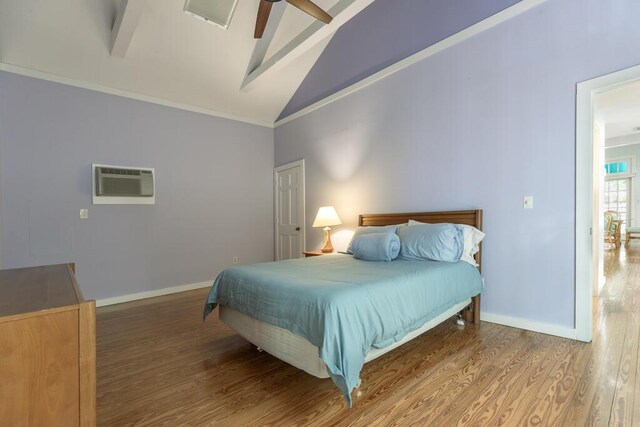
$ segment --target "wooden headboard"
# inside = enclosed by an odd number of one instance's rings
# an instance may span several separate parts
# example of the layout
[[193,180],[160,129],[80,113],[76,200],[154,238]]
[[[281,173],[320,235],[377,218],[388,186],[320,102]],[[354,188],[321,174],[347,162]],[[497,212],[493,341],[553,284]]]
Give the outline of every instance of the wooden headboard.
[[[396,213],[388,214],[363,214],[359,216],[358,226],[379,226],[400,224],[408,222],[410,219],[422,222],[431,223],[450,223],[470,225],[482,231],[482,209],[476,210],[445,211],[437,212]],[[479,269],[481,269],[481,262],[482,244],[480,244],[480,250],[475,256],[476,262],[480,265]]]

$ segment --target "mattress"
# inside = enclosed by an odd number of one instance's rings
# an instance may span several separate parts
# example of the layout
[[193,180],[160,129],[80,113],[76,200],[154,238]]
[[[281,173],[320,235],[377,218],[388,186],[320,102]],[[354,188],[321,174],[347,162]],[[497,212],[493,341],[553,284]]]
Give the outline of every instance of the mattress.
[[[288,330],[253,318],[227,306],[219,306],[219,316],[221,320],[233,329],[240,335],[259,348],[293,366],[319,378],[328,378],[329,374],[324,363],[318,355],[320,350],[303,337],[294,334]],[[365,363],[377,358],[415,338],[453,316],[470,304],[471,298],[454,306],[427,322],[419,328],[409,333],[402,339],[384,348],[371,348],[365,359]]]
[[[359,382],[359,373],[371,348],[382,349],[392,346],[453,307],[462,304],[482,291],[482,279],[477,269],[466,262],[453,263],[415,260],[395,260],[391,262],[375,262],[358,260],[349,255],[335,255],[257,264],[228,268],[217,277],[207,298],[204,309],[205,317],[218,305],[229,307],[252,318],[286,330],[305,339],[318,348],[317,354],[324,363],[329,375],[351,405],[351,392]],[[255,343],[264,349],[268,346]]]

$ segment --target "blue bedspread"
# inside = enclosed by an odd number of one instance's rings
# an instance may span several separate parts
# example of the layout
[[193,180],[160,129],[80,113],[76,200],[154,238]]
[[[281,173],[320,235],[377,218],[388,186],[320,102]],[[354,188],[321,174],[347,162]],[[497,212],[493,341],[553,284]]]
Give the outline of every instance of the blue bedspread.
[[207,299],[204,314],[205,318],[219,304],[226,305],[251,317],[286,329],[305,338],[319,349],[319,356],[324,362],[332,379],[343,393],[350,406],[352,391],[357,384],[366,355],[371,347],[383,348],[397,341],[456,304],[480,293],[482,289],[482,279],[477,269],[466,262],[448,263],[444,262],[400,260],[389,262],[376,262],[356,260],[351,255],[333,255],[233,267],[222,272],[216,279]]

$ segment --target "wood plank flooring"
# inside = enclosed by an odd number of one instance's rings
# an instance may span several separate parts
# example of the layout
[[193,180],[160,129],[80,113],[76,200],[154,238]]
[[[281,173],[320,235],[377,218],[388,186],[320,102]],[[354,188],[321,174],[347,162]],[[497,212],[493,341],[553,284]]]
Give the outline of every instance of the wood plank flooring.
[[453,426],[502,426],[539,425],[560,426],[609,425],[640,426],[640,245],[629,249],[607,250],[605,264],[607,283],[595,311],[593,343],[587,344],[487,323],[460,328],[451,320],[365,366],[361,375],[363,383],[352,409],[347,409],[339,392],[330,379],[317,379],[255,348],[218,320],[216,312],[203,324],[201,317],[206,289],[97,309],[97,403],[98,423],[103,426],[150,425],[219,425],[223,426],[304,425],[366,426],[380,425]]

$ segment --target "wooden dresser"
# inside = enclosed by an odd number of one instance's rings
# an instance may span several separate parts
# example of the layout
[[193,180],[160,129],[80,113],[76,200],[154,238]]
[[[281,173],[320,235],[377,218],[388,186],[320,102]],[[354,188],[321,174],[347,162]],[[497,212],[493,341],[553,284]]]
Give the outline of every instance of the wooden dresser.
[[95,301],[85,301],[75,280],[74,265],[68,264],[5,270],[0,270],[0,424],[10,426],[95,426],[95,415]]

